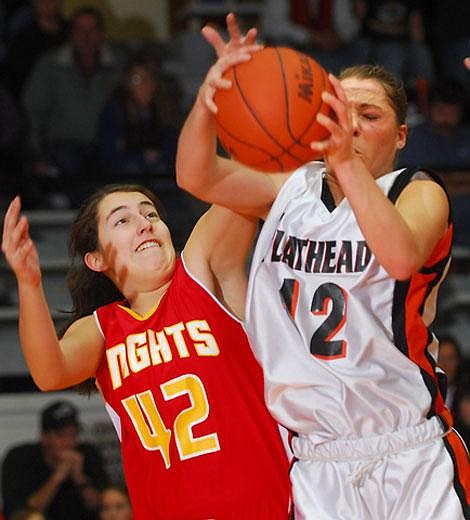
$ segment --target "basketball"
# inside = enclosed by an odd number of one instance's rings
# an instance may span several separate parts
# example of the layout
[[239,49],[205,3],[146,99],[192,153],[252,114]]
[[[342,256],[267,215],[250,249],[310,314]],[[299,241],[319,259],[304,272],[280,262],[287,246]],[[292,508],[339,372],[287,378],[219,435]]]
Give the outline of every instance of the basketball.
[[315,120],[318,113],[328,114],[331,108],[321,100],[321,95],[324,90],[334,92],[325,69],[313,59],[301,52],[285,47],[266,47],[253,54],[251,60],[234,66],[225,72],[224,77],[232,81],[232,87],[227,90],[217,89],[214,99],[218,109],[216,116],[216,129],[218,138],[225,151],[234,159],[246,165],[263,172],[279,172],[291,170],[311,160],[319,159],[321,154],[309,147],[311,142],[327,138],[329,132]]

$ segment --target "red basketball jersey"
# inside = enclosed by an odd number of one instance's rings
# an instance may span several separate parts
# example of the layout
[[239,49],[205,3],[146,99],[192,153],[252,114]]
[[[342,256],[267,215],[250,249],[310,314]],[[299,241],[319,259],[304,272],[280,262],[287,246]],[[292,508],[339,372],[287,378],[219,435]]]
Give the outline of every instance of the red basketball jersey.
[[146,316],[139,316],[118,302],[97,309],[95,316],[104,336],[106,353],[97,373],[98,382],[121,441],[124,470],[136,520],[177,519],[257,519],[286,519],[288,514],[290,494],[287,459],[277,426],[265,407],[261,369],[254,358],[241,323],[220,304],[217,299],[188,273],[182,260],[178,260],[172,283],[159,304]]

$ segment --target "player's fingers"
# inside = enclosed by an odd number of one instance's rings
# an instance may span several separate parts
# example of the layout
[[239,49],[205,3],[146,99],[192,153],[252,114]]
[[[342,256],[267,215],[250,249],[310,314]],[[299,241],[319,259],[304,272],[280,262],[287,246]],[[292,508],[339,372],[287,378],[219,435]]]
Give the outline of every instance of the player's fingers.
[[317,122],[320,124],[325,128],[332,134],[336,132],[338,128],[338,123],[329,117],[321,113],[318,113],[316,117]]
[[470,71],[470,57],[466,57],[464,60],[464,63],[468,70],[469,69]]
[[225,48],[225,43],[223,39],[217,31],[213,27],[209,26],[205,26],[201,29],[201,33],[206,40],[214,49],[218,57],[222,56],[224,52]]
[[240,63],[249,61],[252,56],[252,51],[257,50],[257,46],[252,46],[238,49],[226,54],[217,61],[213,68],[213,72],[222,75],[225,71],[231,67]]
[[345,102],[337,97],[326,91],[322,92],[322,100],[326,103],[331,107],[335,114],[339,124],[347,130],[351,125],[351,119],[350,114],[348,108],[347,101]]
[[252,45],[256,43],[257,33],[257,29],[255,28],[250,28],[247,33],[244,39],[244,43],[247,45]]
[[208,110],[214,114],[218,113],[217,112],[217,107],[214,101],[215,90],[216,89],[211,86],[209,86],[204,93],[203,97],[203,101]]
[[4,217],[2,239],[2,251],[9,247],[12,238],[14,233],[15,228],[17,225],[21,206],[20,205],[19,197],[15,197],[9,206],[6,212]]
[[347,103],[347,98],[341,83],[333,74],[329,73],[328,78],[334,89],[336,95],[343,103]]
[[226,16],[226,22],[227,28],[231,41],[235,43],[240,42],[242,36],[235,14],[232,12]]
[[314,141],[310,143],[310,147],[314,150],[319,152],[323,152],[327,151],[330,145],[330,144],[329,140],[325,140],[323,141]]

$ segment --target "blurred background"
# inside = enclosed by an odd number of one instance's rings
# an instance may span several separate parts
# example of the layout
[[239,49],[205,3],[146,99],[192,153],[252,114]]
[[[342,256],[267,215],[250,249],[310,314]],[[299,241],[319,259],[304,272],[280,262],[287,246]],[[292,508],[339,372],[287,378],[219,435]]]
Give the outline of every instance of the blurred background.
[[[455,236],[452,267],[441,291],[435,324],[436,335],[452,337],[459,344],[458,371],[462,380],[467,379],[470,341],[470,72],[463,65],[463,58],[470,55],[470,2],[459,0],[396,1],[336,0],[195,1],[175,0],[5,0],[0,2],[0,210],[2,214],[12,197],[19,193],[31,223],[31,232],[38,245],[44,272],[44,285],[58,328],[63,324],[70,304],[64,282],[67,265],[67,233],[77,207],[86,195],[108,182],[138,182],[153,188],[164,203],[177,250],[206,206],[178,190],[175,183],[174,160],[178,133],[201,82],[215,57],[199,31],[208,22],[223,29],[225,14],[235,11],[243,28],[258,27],[260,42],[293,47],[308,53],[334,74],[351,64],[378,62],[403,79],[409,96],[408,116],[409,132],[408,145],[398,159],[398,166],[423,166],[441,173],[452,199]],[[40,394],[28,374],[17,338],[18,311],[14,278],[1,258],[0,262],[0,458],[13,443],[33,438],[37,435],[36,412],[57,395]],[[121,480],[119,449],[112,425],[98,396],[87,399],[71,390],[59,395],[72,399],[82,412],[83,433],[101,447],[116,481]]]

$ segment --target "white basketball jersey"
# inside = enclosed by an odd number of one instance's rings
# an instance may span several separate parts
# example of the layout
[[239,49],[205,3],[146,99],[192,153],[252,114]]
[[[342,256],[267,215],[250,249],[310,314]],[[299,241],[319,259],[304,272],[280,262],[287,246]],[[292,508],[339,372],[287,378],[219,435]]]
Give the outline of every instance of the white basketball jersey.
[[[340,438],[354,438],[381,434],[417,424],[434,415],[447,415],[435,371],[437,342],[428,328],[434,318],[437,290],[447,270],[450,259],[452,225],[438,244],[424,267],[409,280],[402,282],[392,279],[378,263],[366,243],[347,199],[330,211],[322,200],[324,163],[315,162],[298,169],[284,184],[262,228],[253,257],[248,290],[246,328],[256,355],[264,370],[267,404],[277,420],[292,431],[306,435],[315,443]],[[402,170],[389,173],[376,181],[393,202],[413,175],[411,171]],[[383,236],[384,240],[393,240],[393,236]]]

